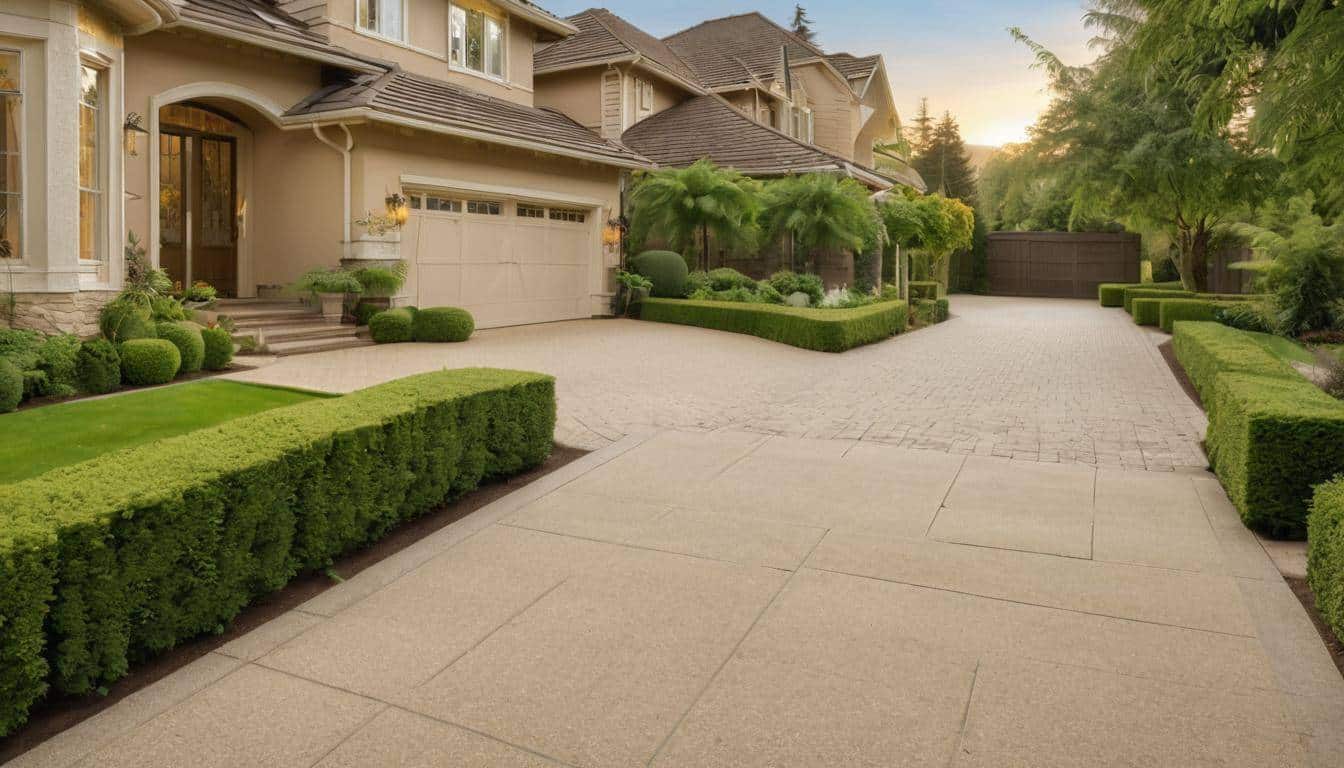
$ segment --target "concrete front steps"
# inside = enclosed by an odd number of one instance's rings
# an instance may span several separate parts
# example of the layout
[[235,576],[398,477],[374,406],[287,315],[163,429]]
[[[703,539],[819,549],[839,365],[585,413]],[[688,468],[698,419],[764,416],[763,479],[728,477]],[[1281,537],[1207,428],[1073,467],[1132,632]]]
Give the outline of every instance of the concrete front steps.
[[330,323],[297,300],[236,299],[219,301],[215,311],[231,318],[235,325],[234,338],[242,343],[244,339],[252,338],[252,348],[257,352],[287,356],[371,345],[371,340],[359,336],[355,325]]

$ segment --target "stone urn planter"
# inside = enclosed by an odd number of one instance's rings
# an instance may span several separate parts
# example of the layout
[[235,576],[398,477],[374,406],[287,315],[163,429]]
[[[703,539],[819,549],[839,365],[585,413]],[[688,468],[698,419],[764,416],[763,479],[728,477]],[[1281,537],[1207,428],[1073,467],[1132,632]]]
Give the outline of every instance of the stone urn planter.
[[325,321],[333,323],[340,323],[343,319],[346,293],[316,293],[317,299],[320,306],[322,316]]
[[400,245],[402,233],[400,229],[393,229],[380,233],[370,232],[366,226],[352,224],[349,262],[395,262],[401,259]]

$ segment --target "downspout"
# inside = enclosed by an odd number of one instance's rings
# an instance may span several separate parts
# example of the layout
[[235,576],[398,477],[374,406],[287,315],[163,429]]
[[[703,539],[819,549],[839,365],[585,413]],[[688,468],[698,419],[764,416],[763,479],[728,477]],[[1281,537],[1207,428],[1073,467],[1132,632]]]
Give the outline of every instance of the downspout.
[[352,135],[345,123],[337,123],[345,135],[344,147],[326,138],[317,123],[312,123],[312,129],[315,137],[321,142],[341,154],[343,161],[343,207],[342,232],[340,240],[342,247],[342,260],[349,260],[351,255],[350,229],[352,225],[351,212],[351,152],[354,144]]

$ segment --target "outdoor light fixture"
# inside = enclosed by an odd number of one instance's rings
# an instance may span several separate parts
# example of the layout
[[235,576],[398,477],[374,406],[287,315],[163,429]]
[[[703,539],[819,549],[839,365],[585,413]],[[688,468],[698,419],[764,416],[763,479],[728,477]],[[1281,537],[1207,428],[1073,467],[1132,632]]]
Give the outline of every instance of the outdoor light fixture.
[[388,217],[394,221],[397,227],[404,226],[409,217],[409,207],[407,199],[398,193],[393,193],[385,199],[386,208]]
[[124,143],[127,154],[132,157],[138,157],[138,136],[143,135],[148,136],[149,132],[141,126],[141,116],[135,112],[131,112],[126,115],[123,127],[124,133]]
[[613,219],[608,221],[603,230],[603,245],[612,247],[620,246],[625,227],[619,219]]

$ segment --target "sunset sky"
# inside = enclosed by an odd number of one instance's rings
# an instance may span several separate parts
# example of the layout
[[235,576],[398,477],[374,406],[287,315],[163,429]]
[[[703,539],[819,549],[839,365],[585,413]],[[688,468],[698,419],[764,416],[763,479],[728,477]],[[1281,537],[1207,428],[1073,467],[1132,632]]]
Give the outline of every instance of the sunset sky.
[[[967,143],[996,145],[1024,139],[1027,127],[1048,102],[1044,74],[1031,68],[1031,52],[1011,39],[1005,28],[1016,25],[1072,63],[1081,65],[1092,58],[1087,43],[1092,34],[1082,26],[1083,0],[814,0],[806,5],[819,43],[829,52],[883,53],[903,121],[909,121],[921,96],[928,96],[933,111],[951,110],[958,119]],[[674,2],[650,2],[646,0],[609,0],[603,6],[653,34],[664,36],[706,19],[757,10],[784,26],[792,19],[794,3],[771,0],[678,0]],[[566,17],[595,4],[583,0],[539,0],[546,9]]]

